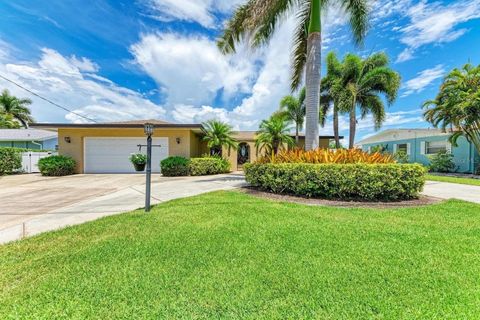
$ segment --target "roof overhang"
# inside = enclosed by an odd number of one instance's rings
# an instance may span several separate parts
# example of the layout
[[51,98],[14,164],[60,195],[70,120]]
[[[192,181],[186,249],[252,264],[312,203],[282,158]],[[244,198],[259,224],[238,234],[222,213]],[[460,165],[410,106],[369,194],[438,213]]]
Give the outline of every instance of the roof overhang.
[[[86,124],[64,123],[35,123],[30,125],[30,127],[35,128],[39,128],[52,130],[65,129],[93,129],[91,128],[100,129],[143,129],[145,125],[141,124],[124,124],[120,123],[116,124],[112,123],[100,123]],[[154,128],[159,129],[190,129],[196,132],[200,132],[203,127],[201,124],[154,124]]]

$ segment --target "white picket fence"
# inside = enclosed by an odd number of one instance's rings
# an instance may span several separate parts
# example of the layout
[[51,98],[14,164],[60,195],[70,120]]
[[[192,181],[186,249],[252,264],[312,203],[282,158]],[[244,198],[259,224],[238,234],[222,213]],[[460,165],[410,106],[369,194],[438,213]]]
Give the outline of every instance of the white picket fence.
[[42,158],[58,154],[55,152],[23,152],[22,155],[22,171],[25,173],[36,173],[40,172],[38,168],[38,161]]

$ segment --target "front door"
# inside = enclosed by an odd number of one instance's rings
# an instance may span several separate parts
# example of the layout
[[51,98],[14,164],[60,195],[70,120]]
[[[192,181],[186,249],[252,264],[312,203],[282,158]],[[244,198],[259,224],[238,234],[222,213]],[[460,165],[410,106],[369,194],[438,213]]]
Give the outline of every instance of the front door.
[[250,146],[246,143],[240,143],[238,147],[237,158],[237,165],[238,169],[241,169],[244,163],[250,162]]

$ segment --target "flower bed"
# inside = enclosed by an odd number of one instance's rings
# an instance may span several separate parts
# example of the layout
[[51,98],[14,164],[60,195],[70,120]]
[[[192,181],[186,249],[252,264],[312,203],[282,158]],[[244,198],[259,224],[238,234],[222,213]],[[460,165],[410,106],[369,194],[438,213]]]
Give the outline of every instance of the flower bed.
[[361,163],[341,164],[281,163],[254,163],[244,165],[246,180],[253,186],[263,190],[275,193],[283,193],[306,197],[347,200],[390,201],[416,198],[423,188],[425,180],[425,170],[423,166],[416,164],[365,164]]

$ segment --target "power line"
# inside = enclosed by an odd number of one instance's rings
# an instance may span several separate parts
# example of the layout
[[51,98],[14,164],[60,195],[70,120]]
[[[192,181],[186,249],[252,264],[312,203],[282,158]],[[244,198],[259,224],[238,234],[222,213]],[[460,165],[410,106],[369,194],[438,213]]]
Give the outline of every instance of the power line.
[[93,122],[97,123],[97,121],[93,119],[76,112],[69,109],[42,96],[28,89],[12,80],[7,78],[0,74],[0,78],[1,78],[13,84],[22,89],[39,98],[57,107],[83,118]]

